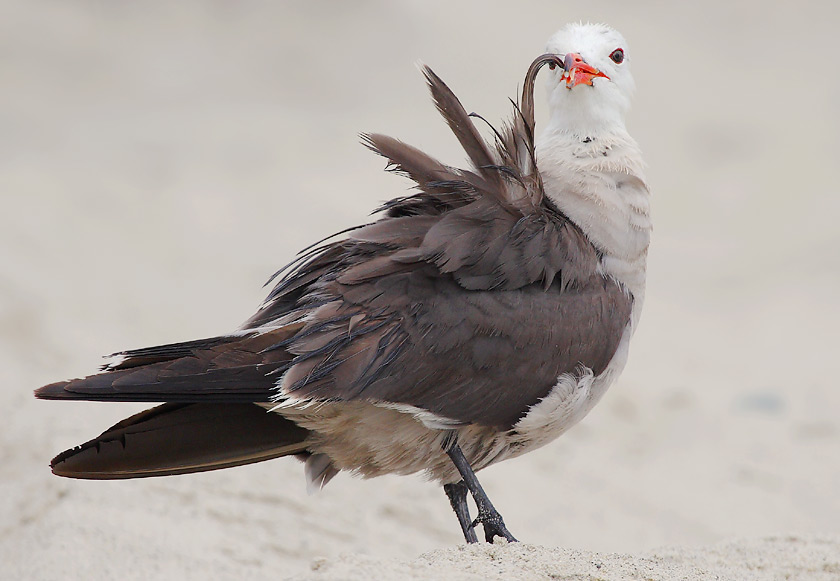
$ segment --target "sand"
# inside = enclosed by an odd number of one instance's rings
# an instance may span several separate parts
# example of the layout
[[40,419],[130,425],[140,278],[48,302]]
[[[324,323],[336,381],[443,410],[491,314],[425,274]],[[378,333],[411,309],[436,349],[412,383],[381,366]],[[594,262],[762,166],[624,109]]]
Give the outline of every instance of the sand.
[[817,536],[805,537],[788,536],[748,540],[735,540],[707,547],[691,549],[680,547],[659,549],[639,555],[601,553],[524,544],[466,545],[430,552],[410,561],[383,560],[357,555],[345,555],[333,560],[314,560],[310,573],[292,577],[297,580],[444,579],[463,581],[477,581],[485,579],[552,580],[641,580],[662,579],[727,580],[790,579],[835,580],[840,576],[840,537]]
[[[6,413],[0,428],[0,579],[350,579],[359,578],[840,579],[840,390],[837,385],[840,188],[835,175],[840,141],[840,78],[833,63],[838,9],[822,1],[773,6],[758,2],[683,4],[552,2],[400,2],[356,4],[152,2],[138,4],[4,2],[0,30],[0,404]],[[380,201],[405,193],[408,183],[382,172],[383,162],[358,144],[358,131],[386,131],[458,165],[463,159],[430,103],[414,63],[421,58],[445,78],[469,108],[494,121],[503,117],[529,63],[555,28],[576,19],[610,22],[627,36],[638,89],[627,125],[644,149],[654,196],[655,233],[646,306],[625,373],[590,416],[556,443],[478,475],[521,545],[465,547],[442,490],[416,477],[363,480],[340,474],[321,494],[307,497],[300,463],[286,459],[227,471],[147,481],[85,482],[56,479],[47,469],[51,456],[98,433],[142,405],[36,402],[30,390],[46,383],[93,372],[104,354],[122,349],[204,337],[233,329],[258,307],[268,275],[313,241],[364,219]]]

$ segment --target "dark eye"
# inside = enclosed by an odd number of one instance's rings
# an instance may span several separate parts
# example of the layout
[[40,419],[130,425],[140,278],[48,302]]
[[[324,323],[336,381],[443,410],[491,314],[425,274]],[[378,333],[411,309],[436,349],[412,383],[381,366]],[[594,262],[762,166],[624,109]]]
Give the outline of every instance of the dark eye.
[[621,48],[617,48],[619,49],[614,50],[610,55],[611,60],[617,64],[621,64],[624,60],[625,54],[624,56],[624,52]]

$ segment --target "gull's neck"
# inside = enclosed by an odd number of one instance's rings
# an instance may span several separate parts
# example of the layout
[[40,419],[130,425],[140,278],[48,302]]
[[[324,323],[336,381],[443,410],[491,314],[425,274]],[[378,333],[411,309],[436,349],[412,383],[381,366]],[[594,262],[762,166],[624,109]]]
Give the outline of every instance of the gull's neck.
[[542,136],[553,135],[568,134],[582,139],[613,134],[627,134],[624,120],[630,104],[626,96],[616,91],[600,86],[598,91],[590,91],[588,87],[581,87],[570,91],[562,88],[553,91],[548,95],[549,109],[553,112]]
[[[575,115],[555,114],[537,142],[538,166],[544,182],[546,194],[586,235],[603,254],[601,265],[605,274],[611,275],[624,284],[634,297],[634,322],[638,317],[645,290],[646,259],[652,225],[650,217],[649,191],[645,181],[642,158],[638,146],[625,129],[623,117],[610,119],[610,114],[595,112],[588,125]],[[595,111],[592,106],[578,111]]]

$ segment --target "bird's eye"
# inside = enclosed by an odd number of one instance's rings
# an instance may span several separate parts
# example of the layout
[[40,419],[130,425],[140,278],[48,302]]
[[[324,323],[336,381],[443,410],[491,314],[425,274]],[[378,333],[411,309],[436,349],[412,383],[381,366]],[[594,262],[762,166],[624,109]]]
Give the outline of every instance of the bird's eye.
[[611,60],[617,64],[621,64],[624,60],[625,57],[623,49],[619,48],[615,50],[610,54]]

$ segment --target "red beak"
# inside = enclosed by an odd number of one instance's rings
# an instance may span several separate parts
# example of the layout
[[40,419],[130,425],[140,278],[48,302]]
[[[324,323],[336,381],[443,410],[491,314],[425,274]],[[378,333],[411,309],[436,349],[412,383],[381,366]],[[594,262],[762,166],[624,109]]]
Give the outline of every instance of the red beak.
[[562,78],[566,80],[567,89],[571,89],[579,84],[583,84],[593,86],[593,78],[598,77],[609,78],[608,76],[586,63],[582,57],[577,53],[567,53],[565,57],[564,64],[565,71]]

